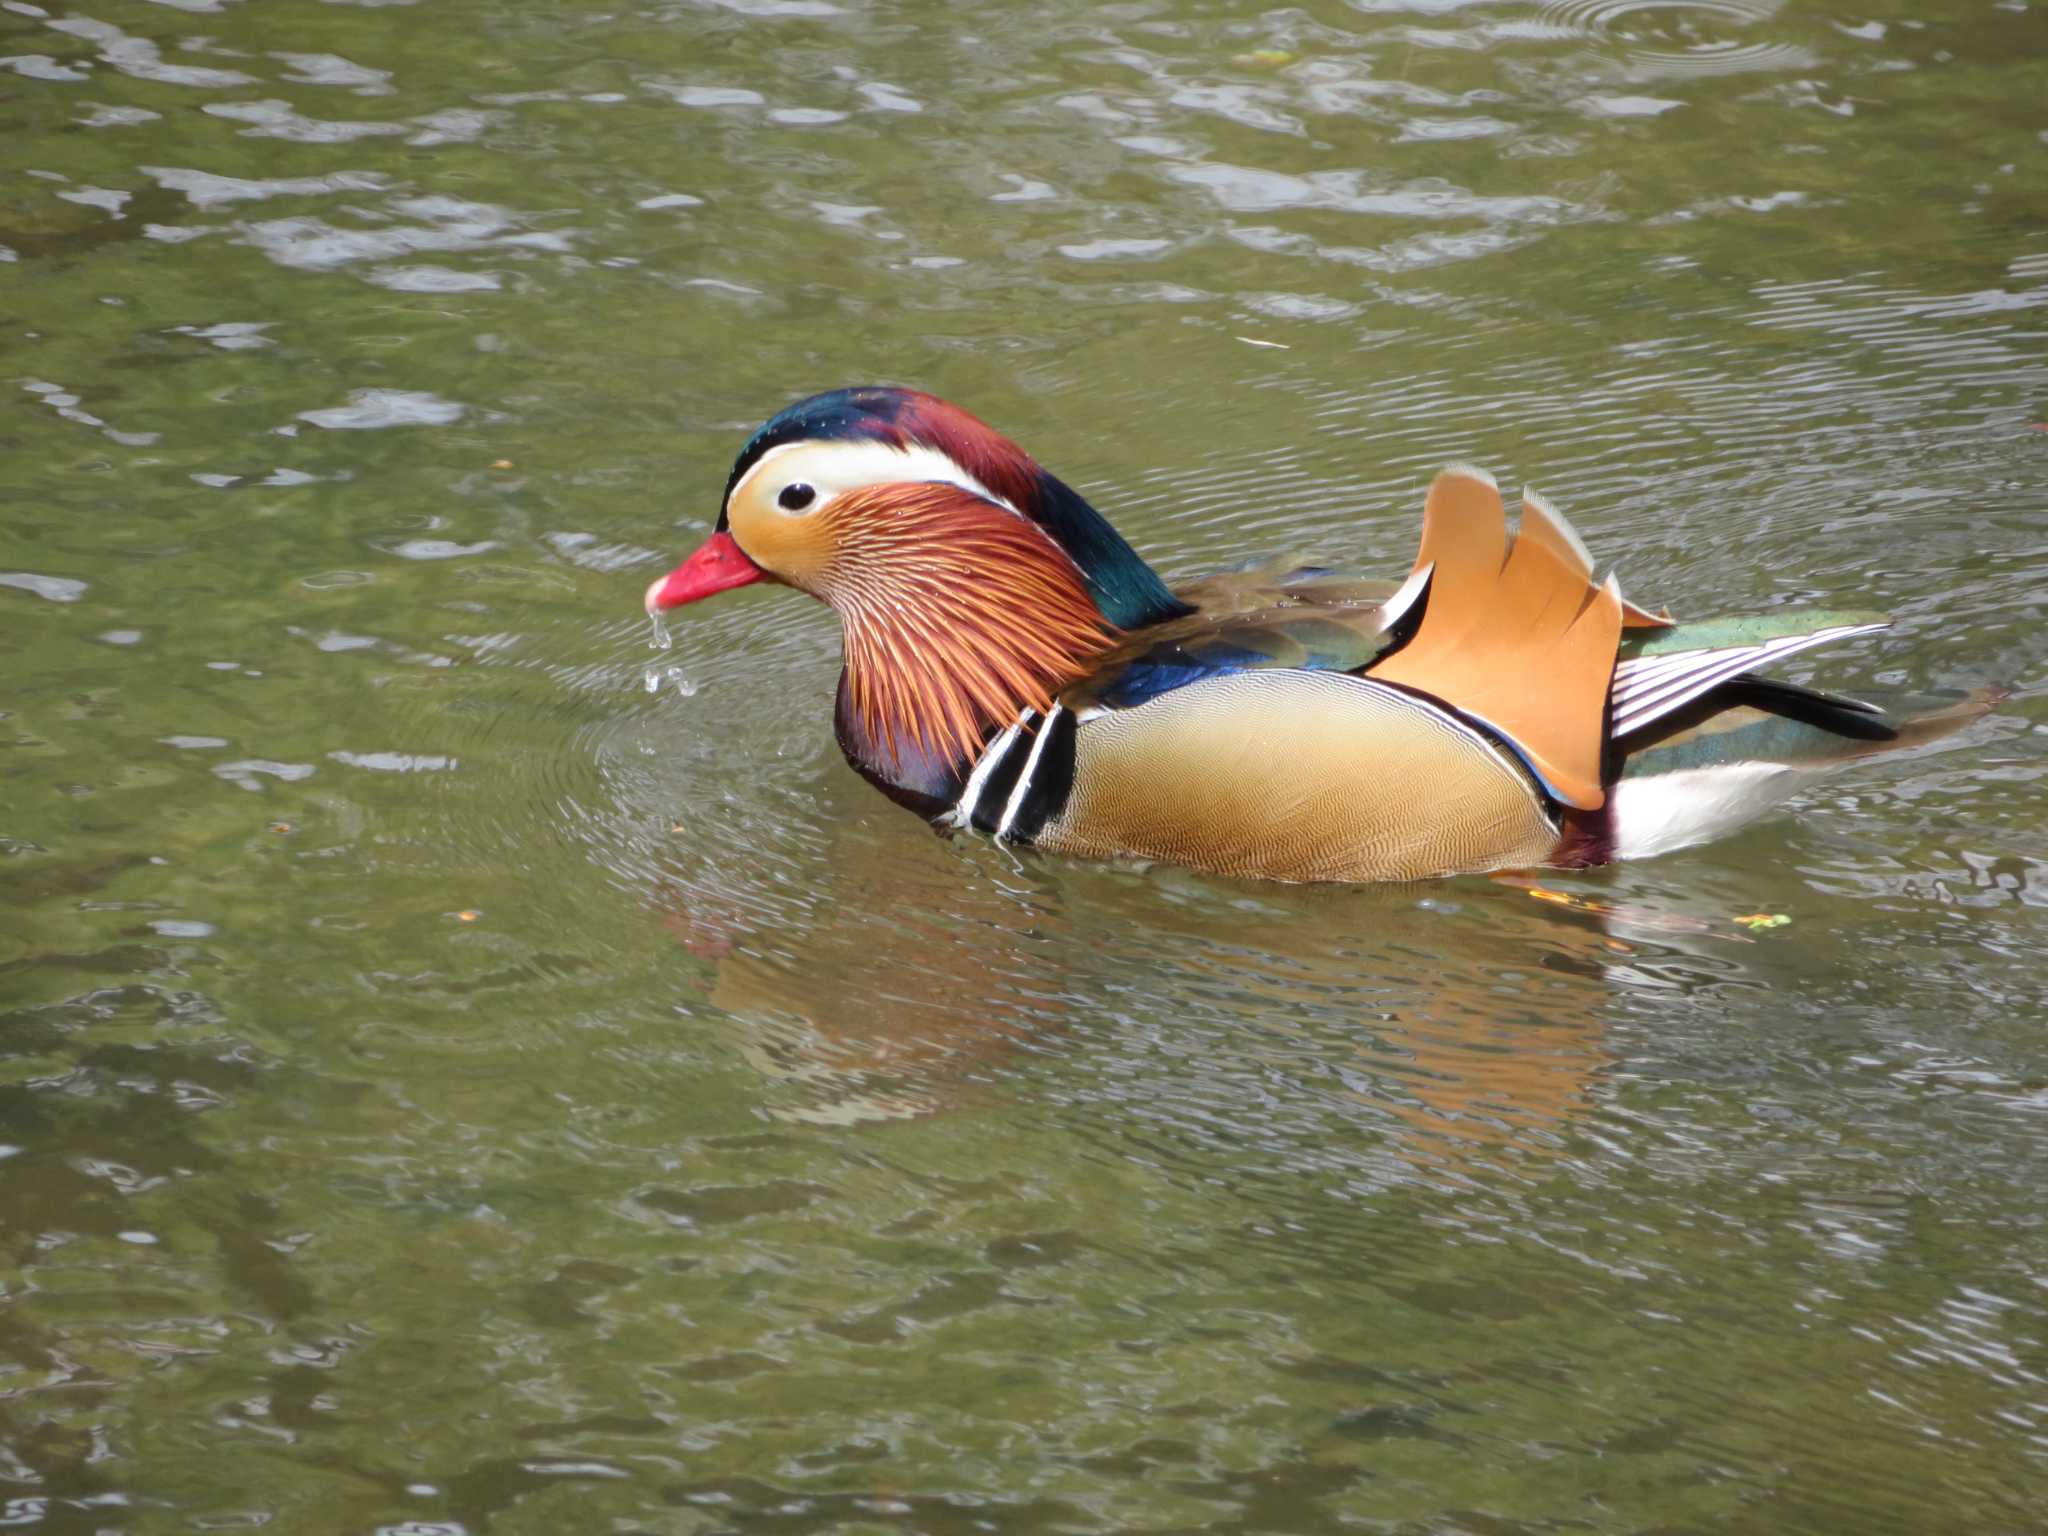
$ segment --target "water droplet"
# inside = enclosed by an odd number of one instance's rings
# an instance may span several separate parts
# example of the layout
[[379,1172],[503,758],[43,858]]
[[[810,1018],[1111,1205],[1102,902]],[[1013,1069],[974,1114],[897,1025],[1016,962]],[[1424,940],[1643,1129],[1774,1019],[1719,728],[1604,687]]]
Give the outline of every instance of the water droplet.
[[659,613],[649,613],[653,631],[650,646],[653,650],[664,651],[671,649],[672,639]]

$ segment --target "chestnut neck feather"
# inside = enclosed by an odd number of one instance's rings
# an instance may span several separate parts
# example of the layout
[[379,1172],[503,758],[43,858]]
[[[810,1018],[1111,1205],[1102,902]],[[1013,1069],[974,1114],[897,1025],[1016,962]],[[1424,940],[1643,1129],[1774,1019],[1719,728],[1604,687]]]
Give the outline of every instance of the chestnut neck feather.
[[888,773],[911,755],[957,765],[972,760],[991,730],[1009,725],[1026,706],[1042,711],[1116,635],[1089,594],[1073,561],[1046,534],[1025,519],[951,483],[918,483],[868,487],[839,496],[816,515],[831,522],[832,556],[815,590],[842,620],[846,674],[843,700],[883,760],[871,765]]

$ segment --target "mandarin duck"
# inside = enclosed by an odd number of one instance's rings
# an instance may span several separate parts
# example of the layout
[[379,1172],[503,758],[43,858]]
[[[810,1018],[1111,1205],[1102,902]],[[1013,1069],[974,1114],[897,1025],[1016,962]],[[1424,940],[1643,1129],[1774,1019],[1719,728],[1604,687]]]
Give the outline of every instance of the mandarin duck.
[[794,586],[832,607],[844,630],[835,730],[849,763],[883,792],[940,824],[1065,854],[1171,862],[1216,873],[1290,881],[1387,881],[1532,866],[1574,867],[1665,852],[1728,831],[1842,762],[1933,739],[1985,711],[1981,695],[1893,721],[1873,705],[1763,678],[1756,669],[1809,648],[1887,627],[1881,615],[1805,611],[1680,623],[1627,601],[1561,514],[1529,492],[1512,531],[1494,480],[1475,468],[1446,468],[1425,497],[1420,552],[1405,581],[1372,583],[1284,563],[1170,588],[1086,500],[1009,440],[958,406],[913,390],[866,386],[812,395],[771,417],[740,450],[711,537],[644,595],[651,615],[761,580]]

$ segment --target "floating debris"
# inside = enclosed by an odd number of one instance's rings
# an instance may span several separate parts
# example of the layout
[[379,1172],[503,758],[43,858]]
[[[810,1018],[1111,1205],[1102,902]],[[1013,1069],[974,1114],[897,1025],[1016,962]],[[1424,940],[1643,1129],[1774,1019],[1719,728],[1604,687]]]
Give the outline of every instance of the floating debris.
[[1790,915],[1758,912],[1733,918],[1734,922],[1755,931],[1788,925],[1791,921]]
[[1628,904],[1615,904],[1543,884],[1528,876],[1514,872],[1501,872],[1490,877],[1497,883],[1521,890],[1531,898],[1574,912],[1642,931],[1704,935],[1728,942],[1745,943],[1750,941],[1717,930],[1717,922],[1688,914]]

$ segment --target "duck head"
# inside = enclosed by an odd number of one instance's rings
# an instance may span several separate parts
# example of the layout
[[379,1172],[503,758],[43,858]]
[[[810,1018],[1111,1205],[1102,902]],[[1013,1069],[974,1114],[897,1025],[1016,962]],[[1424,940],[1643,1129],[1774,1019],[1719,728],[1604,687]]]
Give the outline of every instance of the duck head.
[[1042,709],[1116,634],[1188,612],[1102,516],[1019,447],[962,409],[917,391],[870,386],[830,391],[795,403],[768,420],[744,445],[729,476],[715,531],[693,555],[646,590],[646,606],[653,614],[764,579],[795,587],[829,604],[841,619],[845,650],[839,725],[846,752],[871,776],[918,793],[943,782],[1026,707]]

